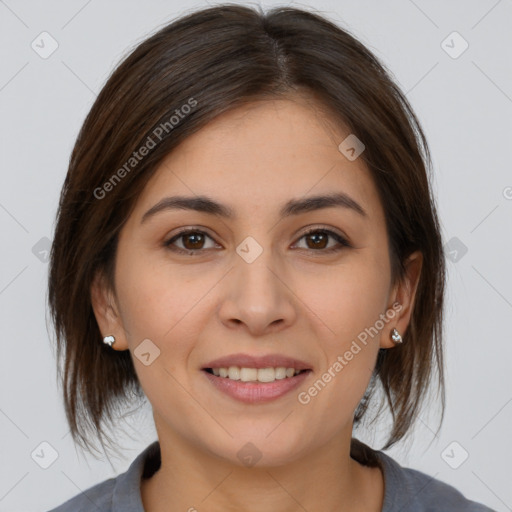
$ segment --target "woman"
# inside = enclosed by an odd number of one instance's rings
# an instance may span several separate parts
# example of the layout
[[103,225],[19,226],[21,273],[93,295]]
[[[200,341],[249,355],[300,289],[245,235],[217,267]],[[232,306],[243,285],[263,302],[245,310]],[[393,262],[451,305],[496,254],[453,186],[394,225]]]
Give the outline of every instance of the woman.
[[352,438],[353,428],[365,419],[376,392],[382,391],[394,418],[385,450],[408,435],[436,375],[444,409],[442,322],[445,270],[438,218],[427,175],[430,165],[428,145],[411,107],[376,58],[348,33],[318,15],[297,9],[279,8],[265,14],[246,7],[227,5],[200,10],[167,26],[138,46],[111,75],[92,108],[76,141],[62,193],[51,257],[49,300],[57,336],[58,357],[63,356],[64,401],[74,440],[89,448],[91,429],[103,443],[103,426],[126,400],[148,397],[159,437],[136,458],[126,473],[96,485],[53,510],[60,512],[82,510],[137,512],[224,510],[264,511],[316,510],[356,511],[491,510],[467,499],[452,487],[419,472],[402,467],[389,456]]

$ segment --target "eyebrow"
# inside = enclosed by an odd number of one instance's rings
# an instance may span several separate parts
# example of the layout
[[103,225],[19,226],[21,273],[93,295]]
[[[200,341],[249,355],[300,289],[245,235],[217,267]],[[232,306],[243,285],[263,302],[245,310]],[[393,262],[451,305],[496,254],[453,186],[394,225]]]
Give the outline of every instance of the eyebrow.
[[[172,210],[190,210],[213,215],[228,219],[232,219],[237,218],[234,210],[226,205],[217,202],[207,196],[179,196],[165,197],[147,211],[142,216],[141,223],[143,223],[156,214],[160,212]],[[367,213],[359,203],[345,193],[334,193],[330,194],[311,196],[303,198],[290,200],[281,208],[280,213],[281,218],[327,208],[336,207],[340,207],[354,211],[363,217],[368,217]]]

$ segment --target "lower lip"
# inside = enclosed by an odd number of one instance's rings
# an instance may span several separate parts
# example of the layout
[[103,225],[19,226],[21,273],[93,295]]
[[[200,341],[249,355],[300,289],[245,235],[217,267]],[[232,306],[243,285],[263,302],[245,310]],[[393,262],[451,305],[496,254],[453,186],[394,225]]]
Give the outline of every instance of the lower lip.
[[203,370],[203,372],[211,383],[219,390],[231,397],[242,402],[251,404],[268,402],[276,399],[290,392],[299,386],[308,376],[312,370],[305,371],[293,377],[289,377],[271,382],[267,383],[238,381],[227,378],[216,376],[208,372]]

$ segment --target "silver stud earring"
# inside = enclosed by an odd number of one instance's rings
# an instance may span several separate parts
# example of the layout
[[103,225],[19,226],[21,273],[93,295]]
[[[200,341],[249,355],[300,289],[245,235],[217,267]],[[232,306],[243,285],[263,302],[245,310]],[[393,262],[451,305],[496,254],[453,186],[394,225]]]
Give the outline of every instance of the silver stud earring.
[[103,339],[103,343],[104,343],[110,346],[110,347],[114,344],[115,340],[115,337],[111,335],[107,336],[106,335]]
[[398,329],[393,328],[393,329],[391,332],[391,338],[395,344],[400,344],[403,342],[402,337],[397,330]]

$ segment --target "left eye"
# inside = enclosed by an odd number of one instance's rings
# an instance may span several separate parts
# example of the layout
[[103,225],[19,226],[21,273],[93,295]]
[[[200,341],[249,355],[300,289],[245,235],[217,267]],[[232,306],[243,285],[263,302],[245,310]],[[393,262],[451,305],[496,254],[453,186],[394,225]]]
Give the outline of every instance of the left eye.
[[[340,235],[330,230],[317,228],[304,233],[298,240],[304,239],[312,243],[306,242],[306,250],[328,253],[341,250],[344,247],[351,247],[347,240]],[[206,238],[214,242],[211,248],[214,248],[215,244],[214,240],[206,233],[200,230],[186,230],[176,235],[169,240],[164,242],[164,246],[175,252],[191,254],[209,248],[204,246]],[[328,248],[328,243],[329,239],[333,239],[338,243]],[[182,241],[182,246],[175,245],[177,241]]]
[[[317,229],[317,228],[309,231],[302,235],[299,240],[305,239],[312,241],[312,248],[310,244],[306,249],[310,249],[315,250],[322,249],[322,252],[332,252],[340,250],[344,247],[350,247],[350,245],[346,239],[340,235],[330,230],[324,229]],[[325,248],[329,238],[333,239],[338,243],[333,247]]]

